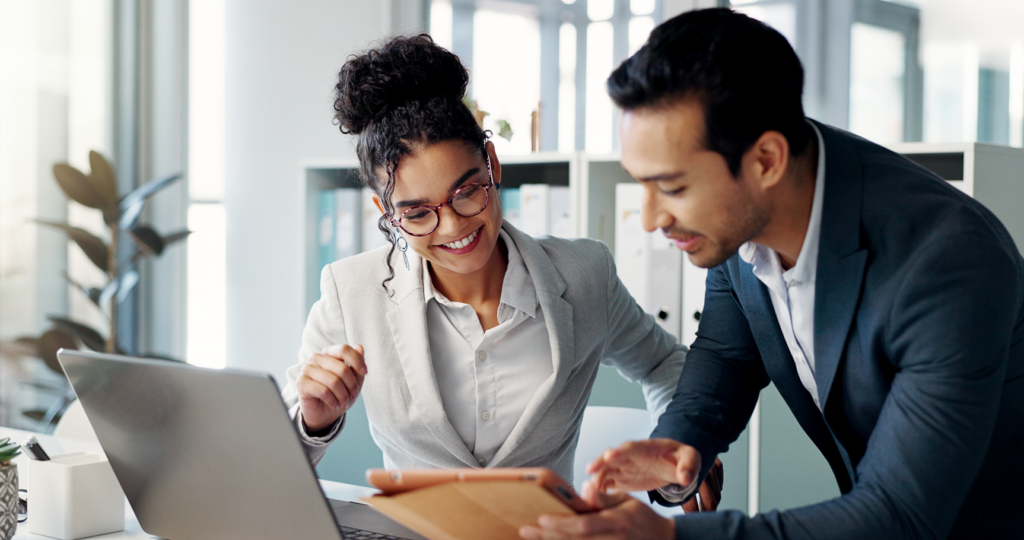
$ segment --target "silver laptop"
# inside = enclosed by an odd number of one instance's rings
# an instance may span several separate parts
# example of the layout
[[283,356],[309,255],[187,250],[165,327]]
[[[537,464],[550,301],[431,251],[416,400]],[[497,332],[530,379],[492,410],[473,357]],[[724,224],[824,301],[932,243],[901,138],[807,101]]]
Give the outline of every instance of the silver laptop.
[[144,532],[173,540],[202,540],[403,538],[421,540],[421,536],[363,504],[326,499],[271,375],[232,370],[213,370],[178,363],[62,349],[57,355]]

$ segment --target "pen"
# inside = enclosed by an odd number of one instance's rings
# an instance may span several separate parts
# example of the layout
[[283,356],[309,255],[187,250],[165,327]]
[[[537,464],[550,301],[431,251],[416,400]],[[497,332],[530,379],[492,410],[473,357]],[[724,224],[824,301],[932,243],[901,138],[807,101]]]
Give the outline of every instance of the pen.
[[51,459],[43,449],[35,436],[32,436],[22,445],[33,459],[41,461],[47,461]]

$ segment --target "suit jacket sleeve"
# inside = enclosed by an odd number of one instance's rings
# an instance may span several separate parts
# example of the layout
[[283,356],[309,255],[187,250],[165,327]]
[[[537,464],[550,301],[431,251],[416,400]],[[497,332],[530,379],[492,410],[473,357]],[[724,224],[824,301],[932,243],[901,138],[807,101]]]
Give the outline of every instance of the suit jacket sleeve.
[[340,434],[346,415],[343,414],[326,435],[319,437],[312,437],[307,433],[299,411],[299,402],[296,383],[306,362],[312,355],[331,345],[347,343],[344,320],[339,298],[338,285],[329,264],[321,272],[321,297],[312,307],[304,329],[297,363],[289,368],[286,373],[287,384],[282,392],[282,397],[291,417],[295,423],[301,441],[312,464],[316,466],[323,457],[330,443]]
[[[736,511],[676,519],[678,538],[839,538],[946,538],[985,457],[994,428],[1012,337],[1024,295],[1019,261],[990,237],[964,233],[943,239],[913,258],[894,293],[884,343],[875,343],[898,369],[857,469],[853,491],[830,501],[782,512],[774,511],[749,518]],[[684,441],[691,437],[707,448],[715,449],[715,436],[706,435],[677,414],[664,429]],[[714,404],[728,395],[716,387],[717,400],[695,409],[714,411]],[[692,355],[687,367],[699,364]],[[732,434],[727,427],[718,433]]]
[[[665,413],[659,420],[652,437],[674,439],[694,447],[701,455],[702,468],[697,480],[701,481],[719,454],[725,452],[743,431],[756,404],[759,392],[769,381],[745,316],[733,292],[724,264],[709,270],[706,285],[705,303],[696,338],[691,348],[675,394]],[[679,504],[668,502],[656,492],[651,492],[652,497],[663,504]]]
[[687,348],[657,324],[653,316],[643,311],[618,278],[614,260],[608,248],[601,244],[607,267],[608,274],[606,295],[608,336],[603,363],[614,366],[622,376],[628,380],[640,383],[653,424],[664,411],[674,393],[686,358]]

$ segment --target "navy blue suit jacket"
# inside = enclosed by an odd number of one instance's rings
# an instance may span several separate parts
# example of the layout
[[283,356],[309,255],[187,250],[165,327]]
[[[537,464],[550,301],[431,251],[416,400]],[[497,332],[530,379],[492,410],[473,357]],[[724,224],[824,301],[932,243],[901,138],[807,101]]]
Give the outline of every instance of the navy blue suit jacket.
[[990,211],[944,181],[893,152],[842,131],[818,124],[825,144],[826,176],[817,273],[814,320],[815,377],[823,413],[801,383],[774,313],[768,291],[737,254],[708,272],[705,308],[675,395],[652,436],[671,438],[693,446],[702,454],[702,479],[716,456],[734,442],[749,420],[760,390],[773,381],[799,422],[831,466],[843,495],[808,507],[747,517],[740,512],[728,511],[677,518],[679,538],[817,538],[882,540],[892,538],[1007,538],[1024,536],[1024,262],[1006,230]]

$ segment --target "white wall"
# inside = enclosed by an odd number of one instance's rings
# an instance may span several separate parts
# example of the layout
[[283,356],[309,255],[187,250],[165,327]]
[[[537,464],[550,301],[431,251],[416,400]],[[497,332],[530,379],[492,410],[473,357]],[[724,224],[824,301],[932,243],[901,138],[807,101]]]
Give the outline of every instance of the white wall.
[[282,384],[284,370],[295,361],[304,322],[303,223],[304,201],[300,166],[305,162],[354,158],[353,143],[332,124],[332,93],[335,75],[348,55],[367,47],[370,42],[383,37],[393,15],[385,2],[361,0],[229,0],[227,5],[226,56],[226,182],[225,191],[227,247],[227,366],[269,371]]

